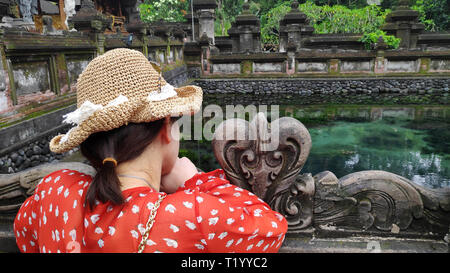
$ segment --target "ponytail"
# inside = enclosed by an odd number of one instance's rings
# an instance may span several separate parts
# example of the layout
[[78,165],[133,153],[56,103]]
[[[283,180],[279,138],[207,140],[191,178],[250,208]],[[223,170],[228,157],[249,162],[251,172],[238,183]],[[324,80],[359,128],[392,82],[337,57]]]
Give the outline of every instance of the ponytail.
[[116,173],[116,165],[111,161],[104,161],[103,165],[98,169],[96,174],[90,186],[87,191],[86,199],[85,201],[90,209],[94,209],[96,200],[105,203],[109,201],[116,205],[120,205],[124,203],[124,199],[121,193],[120,186],[120,181]]
[[85,203],[91,211],[95,206],[97,201],[104,203],[109,202],[115,205],[120,205],[124,203],[124,199],[121,190],[121,184],[116,172],[116,167],[118,163],[124,162],[138,157],[153,140],[161,129],[164,123],[164,118],[150,123],[133,123],[108,131],[95,133],[89,136],[80,146],[80,150],[83,156],[86,157],[97,172],[89,186],[86,196]]

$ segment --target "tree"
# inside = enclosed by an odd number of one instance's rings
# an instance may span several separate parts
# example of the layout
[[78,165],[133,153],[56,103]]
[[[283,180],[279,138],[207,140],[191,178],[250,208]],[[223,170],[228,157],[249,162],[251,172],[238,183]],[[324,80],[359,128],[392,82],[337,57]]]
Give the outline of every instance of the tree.
[[189,7],[189,2],[186,0],[146,0],[139,6],[141,18],[142,22],[155,22],[161,20],[168,22],[181,22],[185,21],[184,16],[186,13],[186,11]]
[[427,30],[436,31],[445,31],[450,29],[450,0],[417,0],[412,8],[420,12],[420,21],[425,24]]
[[215,11],[216,15],[216,20],[215,31],[216,35],[222,36],[227,34],[227,30],[231,27],[231,23],[235,20],[235,17],[241,13],[244,0],[216,0],[218,6]]
[[[380,7],[372,5],[357,9],[351,9],[342,5],[333,5],[335,6],[324,5],[320,6],[316,4],[311,0],[299,5],[299,10],[305,13],[309,20],[311,25],[315,27],[315,33],[321,34],[330,33],[369,33],[378,30],[382,24],[384,24],[386,16],[391,10],[384,10]],[[261,34],[263,43],[278,43],[278,36],[279,22],[291,9],[290,2],[286,1],[273,8],[266,14],[261,17]]]

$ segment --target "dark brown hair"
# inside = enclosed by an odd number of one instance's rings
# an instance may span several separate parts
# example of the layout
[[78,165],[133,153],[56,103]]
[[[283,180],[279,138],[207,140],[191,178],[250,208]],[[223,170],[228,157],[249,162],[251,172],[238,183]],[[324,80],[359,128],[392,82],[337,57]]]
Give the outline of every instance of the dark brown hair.
[[114,204],[119,205],[125,203],[120,188],[120,181],[117,175],[115,165],[113,161],[106,161],[103,165],[103,160],[108,157],[114,158],[117,162],[117,164],[137,158],[154,139],[164,124],[164,118],[156,121],[148,123],[133,123],[108,131],[95,133],[89,136],[80,146],[81,154],[88,159],[97,172],[87,191],[85,203],[90,209],[94,208],[96,200],[104,203],[110,201]]

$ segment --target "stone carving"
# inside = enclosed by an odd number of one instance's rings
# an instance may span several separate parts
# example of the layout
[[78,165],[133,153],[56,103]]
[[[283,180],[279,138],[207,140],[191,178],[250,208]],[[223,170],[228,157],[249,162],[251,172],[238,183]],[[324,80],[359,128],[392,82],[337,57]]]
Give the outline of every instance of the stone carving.
[[[297,233],[313,229],[324,232],[335,232],[351,234],[380,234],[418,236],[443,236],[450,230],[450,188],[427,189],[417,185],[405,178],[389,172],[371,170],[352,173],[339,179],[331,172],[325,171],[315,175],[300,173],[311,149],[311,140],[307,129],[296,119],[284,117],[274,121],[269,125],[263,114],[258,114],[251,123],[241,119],[229,119],[218,126],[212,143],[214,153],[219,163],[232,183],[251,191],[264,200],[274,209],[285,215],[289,225],[288,233]],[[278,146],[270,150],[260,149],[275,137],[278,133],[279,139]]]
[[425,26],[419,22],[420,15],[418,11],[414,10],[409,7],[411,1],[407,0],[401,0],[393,11],[386,16],[385,24],[380,28],[385,31],[390,35],[395,35],[396,37],[401,39],[399,47],[402,48],[416,48],[417,46],[418,36],[425,30]]
[[56,30],[53,26],[53,20],[51,16],[45,15],[43,17],[42,15],[43,29],[43,34],[56,35],[61,35],[64,33],[60,30]]
[[92,0],[82,0],[80,10],[73,16],[68,19],[69,28],[74,28],[79,31],[99,33],[103,33],[105,29],[111,25],[112,19],[102,14],[95,9],[95,6]]
[[23,17],[23,21],[29,23],[33,22],[33,15],[38,14],[38,9],[37,4],[38,6],[38,1],[36,0],[19,0],[19,5],[20,13],[21,13]]
[[121,1],[122,8],[128,21],[127,22],[127,23],[140,22],[140,16],[139,5],[143,2],[139,0],[124,0],[126,1]]
[[229,36],[232,41],[232,53],[255,52],[261,52],[260,37],[260,21],[258,17],[251,13],[250,8],[250,4],[246,2],[243,6],[243,12],[237,16],[231,27],[228,31]]
[[327,226],[341,227],[343,231],[350,232],[361,231],[388,232],[396,234],[406,230],[410,234],[444,234],[448,232],[450,224],[450,189],[442,188],[437,190],[427,189],[419,186],[407,179],[389,172],[372,170],[353,173],[345,176],[338,180],[331,172],[321,172],[314,177],[316,185],[316,191],[314,199],[314,224],[319,228]]
[[76,9],[75,11],[76,5],[76,1],[74,0],[64,0],[64,11],[66,15],[65,19],[65,23],[67,27],[68,25],[68,18],[71,17],[76,14]]
[[307,159],[311,146],[311,139],[308,131],[301,122],[291,118],[283,117],[274,121],[269,125],[264,115],[259,113],[251,123],[241,119],[228,119],[217,128],[212,142],[214,154],[231,182],[241,187],[251,191],[288,217],[290,225],[295,229],[305,227],[311,223],[312,211],[312,197],[314,193],[314,181],[310,175],[297,176]]
[[[362,171],[345,176],[339,180],[331,172],[319,173],[316,177],[318,190],[316,194],[315,213],[315,222],[318,224],[330,224],[338,226],[347,226],[351,228],[367,229],[374,226],[378,229],[388,231],[392,230],[394,223],[401,229],[406,229],[410,224],[413,218],[418,218],[423,216],[422,209],[422,201],[419,194],[405,178],[383,171]],[[336,212],[332,214],[328,213],[330,206]]]

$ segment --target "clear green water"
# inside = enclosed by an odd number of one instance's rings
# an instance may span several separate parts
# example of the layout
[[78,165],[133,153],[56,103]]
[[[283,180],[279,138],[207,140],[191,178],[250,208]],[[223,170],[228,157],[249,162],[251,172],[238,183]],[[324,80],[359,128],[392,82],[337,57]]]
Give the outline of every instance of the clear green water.
[[338,178],[353,172],[365,170],[383,170],[395,173],[405,177],[418,184],[431,188],[450,187],[450,155],[448,150],[450,145],[450,128],[447,124],[434,121],[435,124],[427,129],[411,129],[412,120],[390,118],[367,122],[334,121],[326,125],[310,129],[313,145],[308,159],[302,171],[315,174],[323,170],[331,170]]

